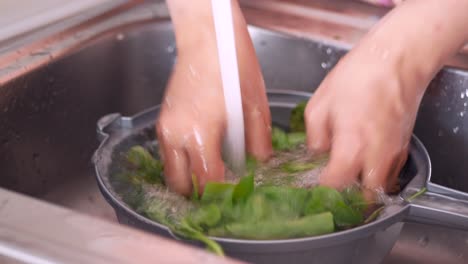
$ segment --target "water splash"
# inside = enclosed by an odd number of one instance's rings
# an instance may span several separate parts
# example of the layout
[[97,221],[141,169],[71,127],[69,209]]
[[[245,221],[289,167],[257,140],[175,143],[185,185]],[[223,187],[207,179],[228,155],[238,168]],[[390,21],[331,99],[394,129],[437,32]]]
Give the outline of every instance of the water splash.
[[331,62],[322,62],[321,64],[321,68],[324,69],[329,69],[331,66],[332,65]]
[[168,51],[166,52],[170,54],[174,53],[175,49],[175,45],[174,44],[172,45],[167,46],[166,51]]

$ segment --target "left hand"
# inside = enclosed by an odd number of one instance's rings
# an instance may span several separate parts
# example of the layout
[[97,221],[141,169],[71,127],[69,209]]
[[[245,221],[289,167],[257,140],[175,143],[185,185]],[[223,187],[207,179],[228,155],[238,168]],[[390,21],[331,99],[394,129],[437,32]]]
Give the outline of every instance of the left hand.
[[331,150],[330,160],[321,178],[323,184],[340,188],[360,180],[364,187],[373,190],[382,188],[388,192],[397,182],[397,176],[407,157],[408,148],[420,101],[430,81],[448,59],[455,54],[468,39],[468,31],[466,27],[466,10],[468,10],[468,0],[428,0],[424,1],[404,1],[385,16],[361,41],[352,51],[345,56],[325,79],[309,102],[305,110],[308,146],[311,151],[318,153]]
[[[424,87],[406,87],[407,82],[402,81],[408,73],[400,72],[400,61],[369,54],[367,47],[362,47],[354,50],[344,57],[325,79],[307,105],[305,113],[305,119],[307,132],[308,146],[313,153],[321,153],[331,150],[330,160],[321,178],[322,184],[338,188],[342,188],[360,180],[364,188],[372,190],[383,189],[388,192],[397,182],[397,176],[407,157],[409,141],[411,137],[416,115]],[[408,92],[416,90],[422,91],[418,93]]]

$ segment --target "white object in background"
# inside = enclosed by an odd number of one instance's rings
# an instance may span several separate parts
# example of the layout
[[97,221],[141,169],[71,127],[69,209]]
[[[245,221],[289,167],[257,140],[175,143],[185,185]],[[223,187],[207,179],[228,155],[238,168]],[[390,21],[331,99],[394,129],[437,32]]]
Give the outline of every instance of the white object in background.
[[222,84],[224,93],[224,97],[226,109],[227,127],[224,142],[225,151],[227,162],[231,165],[233,170],[237,172],[242,172],[245,164],[245,147],[244,124],[239,76],[235,42],[235,37],[232,12],[231,4],[231,0],[211,0],[215,28]]
[[125,1],[105,0],[0,0],[0,41],[5,40],[50,24],[60,20],[77,14],[88,9],[107,3],[111,3],[120,4]]

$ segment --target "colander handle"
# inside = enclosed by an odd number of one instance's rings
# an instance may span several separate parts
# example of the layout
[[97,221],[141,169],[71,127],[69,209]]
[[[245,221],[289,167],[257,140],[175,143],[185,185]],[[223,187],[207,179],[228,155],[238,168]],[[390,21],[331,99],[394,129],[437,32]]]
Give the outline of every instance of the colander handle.
[[444,194],[441,194],[429,191],[417,197],[410,201],[410,208],[409,213],[405,221],[408,222],[412,222],[435,225],[464,230],[468,231],[468,200],[460,196],[460,192],[445,187]]
[[97,123],[97,136],[99,141],[101,142],[106,138],[107,138],[109,134],[106,131],[107,128],[112,124],[121,119],[121,115],[118,113],[111,113],[100,118]]

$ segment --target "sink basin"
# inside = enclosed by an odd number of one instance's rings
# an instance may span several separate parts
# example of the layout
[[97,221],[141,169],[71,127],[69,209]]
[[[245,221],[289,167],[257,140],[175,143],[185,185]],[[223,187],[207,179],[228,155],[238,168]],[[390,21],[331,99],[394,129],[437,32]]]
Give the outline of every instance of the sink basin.
[[[97,118],[112,112],[130,115],[159,103],[176,56],[172,26],[168,20],[153,20],[145,23],[114,30],[32,71],[28,71],[0,87],[0,187],[22,193],[110,221],[117,221],[112,208],[104,201],[97,187],[91,163],[91,157],[98,144],[95,131]],[[468,155],[468,71],[450,68],[442,71],[435,77],[423,101],[417,121],[415,132],[429,150],[433,163],[433,182],[468,192],[468,163],[464,160]],[[300,39],[251,26],[250,31],[259,57],[268,89],[288,89],[313,91],[345,52],[345,48],[315,40]],[[405,224],[399,240],[384,263],[468,263],[468,232],[416,224]]]

